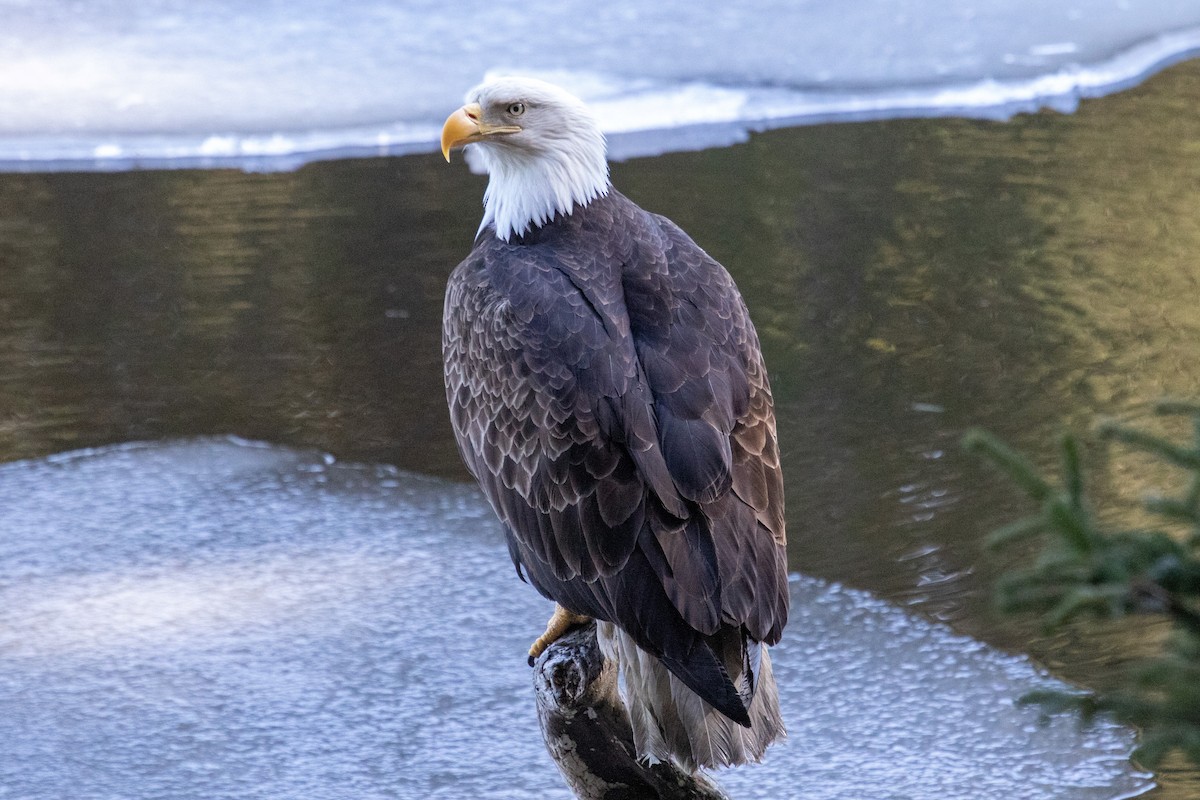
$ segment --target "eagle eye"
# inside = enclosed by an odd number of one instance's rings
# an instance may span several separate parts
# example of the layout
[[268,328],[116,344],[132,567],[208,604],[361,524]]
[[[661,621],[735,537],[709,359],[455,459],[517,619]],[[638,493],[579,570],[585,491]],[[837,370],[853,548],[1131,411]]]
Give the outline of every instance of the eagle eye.
[[521,116],[526,110],[525,104],[520,102],[514,102],[509,105],[506,110],[509,115],[515,117]]

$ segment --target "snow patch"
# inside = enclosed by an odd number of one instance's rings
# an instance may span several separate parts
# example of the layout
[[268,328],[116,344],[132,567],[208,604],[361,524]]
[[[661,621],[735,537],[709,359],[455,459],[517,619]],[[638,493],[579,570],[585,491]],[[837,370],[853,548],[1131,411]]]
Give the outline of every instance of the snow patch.
[[0,27],[0,170],[34,170],[230,166],[253,170],[289,169],[323,158],[436,152],[441,124],[468,88],[489,72],[515,70],[562,82],[596,106],[617,159],[733,143],[755,131],[791,125],[897,117],[961,115],[998,119],[1044,107],[1070,111],[1080,99],[1123,89],[1200,50],[1200,6],[1164,0],[1125,0],[1080,9],[1074,0],[967,0],[950,10],[914,0],[868,0],[849,6],[752,1],[734,8],[712,0],[667,0],[654,6],[619,0],[600,8],[584,0],[466,0],[453,9],[375,0],[300,0],[246,4],[225,0],[182,6],[173,0],[86,4],[49,0],[4,15]]
[[[23,800],[87,797],[306,800],[347,797],[444,798],[571,797],[543,749],[524,652],[549,615],[550,604],[516,578],[494,514],[476,489],[373,465],[342,464],[325,455],[224,438],[130,444],[0,465],[4,533],[0,544],[0,787]],[[1039,726],[1035,709],[1015,706],[1014,699],[1034,688],[1062,686],[1031,664],[843,586],[793,574],[789,580],[793,620],[772,655],[790,738],[770,750],[763,765],[719,774],[734,797],[793,797],[801,775],[806,794],[836,800],[882,797],[969,797],[973,800],[1095,800],[1135,796],[1152,784],[1127,761],[1135,733],[1102,721],[1085,731],[1066,718]]]

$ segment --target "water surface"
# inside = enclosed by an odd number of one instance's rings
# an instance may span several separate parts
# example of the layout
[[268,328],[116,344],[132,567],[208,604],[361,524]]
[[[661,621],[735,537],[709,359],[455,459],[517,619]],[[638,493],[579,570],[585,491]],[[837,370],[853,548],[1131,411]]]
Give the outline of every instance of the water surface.
[[[1094,631],[1081,626],[1047,638],[1030,622],[997,618],[986,599],[999,563],[980,551],[983,532],[1025,510],[1011,490],[957,449],[964,429],[983,424],[1051,465],[1056,431],[1107,415],[1148,423],[1148,402],[1164,394],[1200,396],[1200,265],[1200,197],[1200,65],[1188,62],[1126,93],[1086,102],[1075,115],[1025,115],[1005,124],[957,120],[917,120],[814,127],[764,134],[736,147],[633,161],[614,167],[615,184],[641,204],[674,218],[735,274],[759,328],[776,394],[788,491],[791,566],[805,574],[862,589],[1001,648],[1029,654],[1061,676],[1090,685],[1106,684],[1157,634],[1152,625]],[[479,216],[483,180],[431,156],[322,163],[274,176],[194,171],[0,176],[0,458],[10,460],[115,442],[228,433],[463,480],[440,389],[439,322],[445,276],[469,248]],[[1123,504],[1173,476],[1163,471],[1130,468],[1093,450],[1088,455],[1100,494]],[[1200,793],[1195,771],[1164,771],[1161,797],[1180,800]]]

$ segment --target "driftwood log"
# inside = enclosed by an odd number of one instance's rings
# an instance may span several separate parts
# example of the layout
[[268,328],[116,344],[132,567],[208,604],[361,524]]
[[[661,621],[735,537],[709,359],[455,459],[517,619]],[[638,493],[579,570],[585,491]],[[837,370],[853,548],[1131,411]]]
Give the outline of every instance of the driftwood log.
[[569,786],[580,800],[729,800],[726,795],[701,775],[690,775],[670,763],[647,764],[637,760],[628,716],[618,691],[616,665],[605,659],[597,640],[594,622],[560,636],[535,662],[534,682],[539,720],[546,745]]

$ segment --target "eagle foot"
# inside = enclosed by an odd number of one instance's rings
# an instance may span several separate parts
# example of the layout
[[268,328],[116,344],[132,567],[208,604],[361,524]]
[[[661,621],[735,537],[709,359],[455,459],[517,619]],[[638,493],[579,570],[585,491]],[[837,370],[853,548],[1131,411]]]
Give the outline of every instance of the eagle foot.
[[568,610],[560,605],[556,604],[555,609],[548,623],[545,631],[529,648],[528,666],[533,667],[537,658],[555,641],[573,627],[591,622],[591,617],[577,614]]

